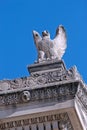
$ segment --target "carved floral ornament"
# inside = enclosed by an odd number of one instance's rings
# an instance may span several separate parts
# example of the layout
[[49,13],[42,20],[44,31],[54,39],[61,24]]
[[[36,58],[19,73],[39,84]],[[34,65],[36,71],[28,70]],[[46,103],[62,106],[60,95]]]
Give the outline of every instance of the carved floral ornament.
[[39,100],[41,101],[42,100],[46,100],[44,101],[51,100],[53,97],[53,99],[56,98],[58,102],[59,101],[60,102],[61,100],[61,102],[68,99],[73,99],[77,90],[77,86],[78,84],[77,82],[75,83],[71,83],[67,84],[69,83],[63,85],[62,83],[62,85],[58,85],[47,87],[36,89],[28,90],[24,90],[21,92],[20,90],[20,92],[5,94],[7,95],[1,95],[0,98],[0,106],[4,105],[8,105],[21,103],[32,102]]
[[30,74],[32,75],[29,77],[25,77],[12,80],[4,80],[0,81],[0,92],[4,92],[8,90],[8,91],[10,90],[14,90],[22,88],[32,88],[41,87],[41,85],[49,84],[54,82],[58,82],[60,83],[61,81],[76,80],[80,80],[80,81],[82,80],[80,75],[77,71],[76,67],[72,67],[71,69],[67,71],[66,69],[65,71],[63,70],[62,72],[61,68],[59,72],[59,69],[55,71],[54,71],[39,73],[38,72],[34,74]]

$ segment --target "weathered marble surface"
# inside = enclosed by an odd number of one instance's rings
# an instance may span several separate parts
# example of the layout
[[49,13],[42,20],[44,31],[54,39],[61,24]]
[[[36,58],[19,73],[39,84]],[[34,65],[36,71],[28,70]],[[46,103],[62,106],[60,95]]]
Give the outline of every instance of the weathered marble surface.
[[78,116],[80,120],[84,130],[87,130],[87,86],[84,84],[80,85],[79,84],[78,88],[75,98],[75,108],[77,112]]
[[42,62],[54,59],[62,60],[61,59],[65,52],[67,46],[66,41],[66,33],[65,28],[61,25],[59,25],[56,30],[56,34],[54,39],[51,40],[50,37],[50,33],[47,31],[46,30],[42,32],[42,36],[40,36],[40,34],[36,31],[34,29],[33,33],[34,41],[37,49],[38,55],[37,63],[38,61],[39,63]]
[[81,80],[81,78],[76,68],[77,67],[72,67],[71,69],[67,70],[66,69],[64,64],[63,61],[57,62],[59,61],[55,62],[54,61],[52,62],[48,62],[48,65],[47,63],[43,64],[37,64],[29,66],[31,75],[29,77],[25,77],[19,78],[12,80],[4,80],[0,81],[0,93],[7,93],[11,91],[12,92],[16,91],[20,91],[20,90],[28,88],[31,89],[35,88],[39,88],[46,85],[50,86],[52,83],[56,83],[56,81],[58,85],[59,84],[66,82],[69,82],[70,80],[73,81]]
[[30,77],[25,77],[17,79],[11,80],[4,80],[0,81],[0,105],[8,105],[21,103],[25,102],[24,103],[37,100],[45,100],[54,98],[57,99],[58,102],[70,99],[73,99],[77,90],[78,82],[79,81],[81,81],[81,78],[78,72],[77,71],[76,67],[72,67],[71,69],[67,70],[65,66],[63,61],[54,61],[56,60],[41,64],[36,64],[29,66],[28,71],[30,68]]
[[[82,128],[77,125],[80,123],[77,123],[77,120],[76,116],[74,114],[76,113],[72,113],[75,111],[71,112],[73,111],[69,112],[59,112],[58,114],[58,111],[53,112],[51,114],[51,112],[40,114],[39,112],[38,115],[34,115],[36,114],[32,115],[23,117],[19,119],[14,119],[12,118],[8,120],[3,121],[3,122],[0,126],[1,130],[6,129],[10,129],[10,130],[14,128],[18,130],[19,126],[22,130],[23,127],[23,130],[26,130],[26,128],[32,128],[30,129],[35,130],[33,129],[34,125],[36,129],[36,125],[37,126],[39,130],[40,127],[44,129],[43,127],[47,128],[48,126],[49,128],[49,130],[51,130],[51,128],[54,128],[56,127],[57,130],[62,130],[62,128],[63,126],[69,130],[82,130]],[[76,120],[76,122],[74,122],[76,126],[77,127],[73,127],[74,123],[73,126],[70,120],[70,116],[69,118],[70,114],[69,113],[73,114],[74,116],[71,116],[75,118],[73,119]],[[56,129],[52,129],[54,130]]]
[[[28,66],[28,69],[30,73],[30,77],[25,77],[12,80],[4,80],[0,81],[0,109],[1,119],[0,121],[3,121],[4,119],[9,117],[10,120],[11,116],[14,120],[15,116],[13,115],[20,113],[19,117],[21,117],[25,109],[25,113],[32,110],[34,106],[35,107],[35,111],[37,111],[39,106],[39,109],[46,108],[47,111],[56,109],[60,109],[61,112],[64,108],[65,110],[64,106],[70,107],[70,104],[72,108],[76,111],[81,123],[82,127],[86,130],[87,128],[87,90],[86,86],[76,68],[77,67],[73,67],[68,70],[67,70],[63,61],[52,60],[52,61],[45,62],[43,63],[35,64]],[[18,128],[16,129],[22,129],[26,130],[28,127],[32,127],[32,129],[37,128],[26,123],[26,125],[22,127],[20,123],[21,121],[23,126],[23,123],[28,121],[31,122],[30,119],[26,118],[26,121],[24,121],[22,118],[20,122],[20,119],[16,124],[16,120],[11,122],[11,121],[6,122],[5,120],[5,123],[0,122],[0,124],[1,130],[3,130],[6,126],[6,130],[8,129],[13,130],[13,125]],[[77,127],[71,125],[73,124],[71,123],[69,128],[63,119],[62,122],[58,120],[58,129],[61,130],[65,129],[70,130],[74,130],[72,129],[78,130],[82,129],[79,123],[78,123]],[[59,104],[59,106],[54,107],[54,104]],[[69,116],[70,120],[72,120],[72,116],[73,115]],[[40,120],[35,118],[35,119],[32,119],[37,121]],[[68,102],[68,101],[72,101],[73,99],[73,103]],[[38,128],[42,128],[42,126],[38,126]],[[52,127],[55,127],[54,123]],[[67,105],[66,103],[67,101],[68,103]],[[63,106],[62,107],[62,102],[63,104]],[[50,126],[48,127],[51,127],[51,123]],[[17,123],[18,126],[16,126]]]

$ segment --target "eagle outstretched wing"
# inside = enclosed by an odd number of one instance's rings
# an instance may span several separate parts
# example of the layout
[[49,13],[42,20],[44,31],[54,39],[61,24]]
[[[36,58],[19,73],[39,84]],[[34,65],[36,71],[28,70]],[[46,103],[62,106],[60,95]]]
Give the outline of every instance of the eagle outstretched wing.
[[67,40],[66,36],[66,32],[63,26],[62,25],[58,25],[60,26],[56,29],[56,35],[54,39],[51,41],[53,41],[53,45],[54,47],[53,48],[55,52],[55,56],[56,54],[55,58],[56,57],[59,59],[61,59],[63,55],[65,52],[67,46],[66,42]]
[[56,35],[54,39],[52,41],[50,38],[50,33],[47,31],[46,30],[42,32],[42,36],[40,36],[40,35],[37,31],[33,31],[33,35],[35,44],[38,51],[38,62],[40,62],[48,60],[56,59],[61,60],[62,57],[65,52],[66,46],[67,48],[66,39],[66,33],[64,27],[62,25],[58,25],[60,26],[56,29]]

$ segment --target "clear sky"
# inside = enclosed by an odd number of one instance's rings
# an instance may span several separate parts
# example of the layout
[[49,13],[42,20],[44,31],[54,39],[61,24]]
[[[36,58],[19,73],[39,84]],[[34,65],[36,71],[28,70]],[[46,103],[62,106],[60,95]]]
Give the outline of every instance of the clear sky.
[[27,69],[27,65],[33,64],[34,62],[37,58],[37,54],[36,47],[35,47],[32,35],[32,30],[36,30],[40,33],[44,30],[48,30],[51,34],[51,38],[54,38],[56,28],[59,24],[63,24],[66,29],[67,35],[67,47],[66,52],[63,58],[65,62],[67,69],[68,69],[74,65],[76,65],[78,70],[82,76],[86,83],[87,83],[87,0],[35,0],[0,0],[0,80],[7,79],[12,79],[27,76],[29,76]]

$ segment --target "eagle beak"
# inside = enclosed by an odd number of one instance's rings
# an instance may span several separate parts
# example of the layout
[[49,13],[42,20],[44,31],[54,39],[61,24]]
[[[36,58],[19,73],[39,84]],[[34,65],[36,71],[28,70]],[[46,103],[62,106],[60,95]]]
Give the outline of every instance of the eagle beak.
[[37,32],[34,30],[31,32],[34,34]]

